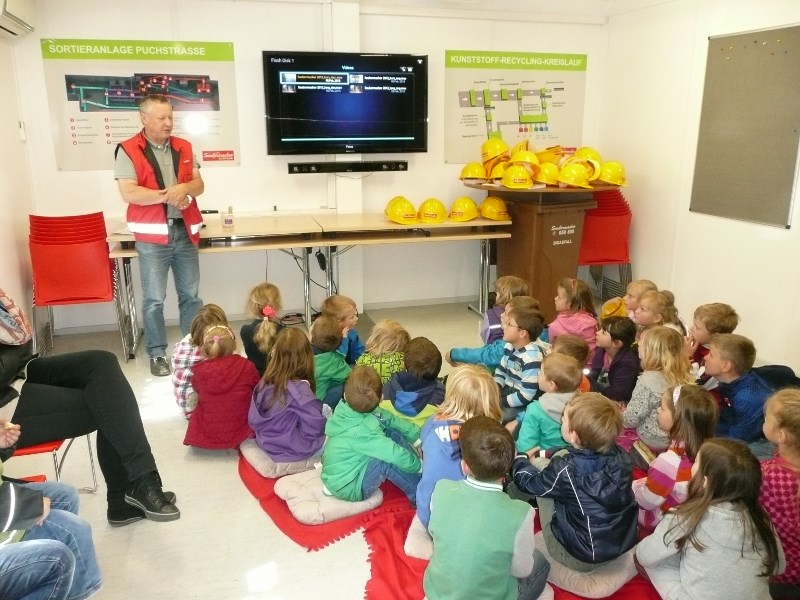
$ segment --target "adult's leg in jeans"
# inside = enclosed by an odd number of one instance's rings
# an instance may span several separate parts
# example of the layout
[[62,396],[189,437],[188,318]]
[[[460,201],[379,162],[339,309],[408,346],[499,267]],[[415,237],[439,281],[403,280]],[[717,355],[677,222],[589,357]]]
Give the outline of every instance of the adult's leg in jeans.
[[172,260],[173,248],[170,244],[156,244],[136,241],[136,245],[139,261],[142,292],[142,309],[144,329],[148,356],[151,358],[165,356],[167,344],[166,330],[163,311],[169,268]]
[[197,248],[192,244],[185,227],[170,227],[170,241],[173,245],[172,268],[178,300],[181,331],[184,336],[188,334],[193,319],[203,304],[199,296],[199,284],[200,280],[199,257]]
[[28,540],[0,547],[0,598],[10,598],[22,600],[66,600],[70,592],[75,566],[75,559],[71,551],[64,543],[54,540]]
[[547,578],[550,570],[550,566],[543,554],[539,551],[535,550],[533,555],[534,559],[534,565],[530,575],[525,578],[520,578],[518,581],[519,600],[536,600],[541,594],[547,582]]
[[98,460],[110,492],[119,487],[123,493],[126,484],[157,468],[145,433],[135,396],[119,366],[117,358],[112,353],[94,350],[40,358],[29,363],[28,374],[14,418],[21,426],[20,448],[55,439],[66,439],[97,431]]
[[[400,489],[414,506],[416,505],[416,489],[421,477],[421,473],[409,473],[401,470],[389,463],[375,459],[371,459],[368,464],[362,484],[362,496],[365,500],[376,491],[382,482],[388,479]],[[410,452],[414,452],[412,447],[399,431],[393,429],[389,429],[384,433],[393,441]]]
[[32,483],[21,484],[26,488],[40,491],[46,497],[50,499],[50,508],[69,512],[77,515],[80,501],[78,492],[73,486],[59,482],[44,482],[40,483],[32,482]]
[[25,540],[56,540],[65,544],[73,554],[75,561],[75,569],[72,584],[68,598],[72,600],[79,600],[88,597],[102,586],[102,579],[97,562],[90,525],[83,519],[69,512],[57,510],[52,510],[42,525],[37,525],[30,529],[26,534]]

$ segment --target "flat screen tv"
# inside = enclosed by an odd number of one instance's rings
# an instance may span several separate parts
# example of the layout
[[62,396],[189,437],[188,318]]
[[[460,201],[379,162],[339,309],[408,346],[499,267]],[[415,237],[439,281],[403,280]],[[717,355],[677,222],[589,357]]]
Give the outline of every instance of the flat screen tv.
[[406,54],[375,54],[316,52],[285,52],[263,51],[263,65],[268,155],[427,152],[427,56]]

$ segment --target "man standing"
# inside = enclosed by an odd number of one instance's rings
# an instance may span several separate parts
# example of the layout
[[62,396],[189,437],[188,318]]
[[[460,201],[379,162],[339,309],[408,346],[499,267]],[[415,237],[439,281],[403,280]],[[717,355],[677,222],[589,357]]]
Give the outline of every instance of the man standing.
[[128,227],[135,237],[140,266],[143,299],[142,304],[144,328],[151,373],[156,376],[167,376],[171,372],[166,357],[167,339],[163,311],[169,269],[172,268],[178,299],[182,335],[187,335],[192,320],[202,304],[199,294],[199,264],[197,246],[203,218],[194,198],[204,192],[204,185],[190,142],[172,135],[173,111],[168,99],[162,95],[148,95],[140,102],[139,111],[143,128],[141,132],[118,145],[115,152],[115,177],[123,200],[128,203],[127,214]]

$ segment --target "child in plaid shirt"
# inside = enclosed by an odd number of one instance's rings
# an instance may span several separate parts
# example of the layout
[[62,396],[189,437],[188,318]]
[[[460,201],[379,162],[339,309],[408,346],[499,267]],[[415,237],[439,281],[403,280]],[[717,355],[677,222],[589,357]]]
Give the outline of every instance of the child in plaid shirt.
[[228,325],[227,317],[222,308],[215,304],[207,304],[200,309],[192,321],[189,334],[176,344],[171,355],[172,380],[176,401],[188,419],[197,404],[197,395],[192,386],[192,369],[199,362],[205,359],[202,352],[204,332],[213,325]]

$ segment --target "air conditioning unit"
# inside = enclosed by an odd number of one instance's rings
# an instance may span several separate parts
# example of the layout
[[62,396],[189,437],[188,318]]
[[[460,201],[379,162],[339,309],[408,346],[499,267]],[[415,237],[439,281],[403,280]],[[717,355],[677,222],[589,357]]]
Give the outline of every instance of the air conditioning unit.
[[34,31],[34,27],[31,23],[35,20],[35,7],[34,0],[0,0],[0,4],[3,8],[0,12],[0,35],[5,37],[16,38],[30,33]]

